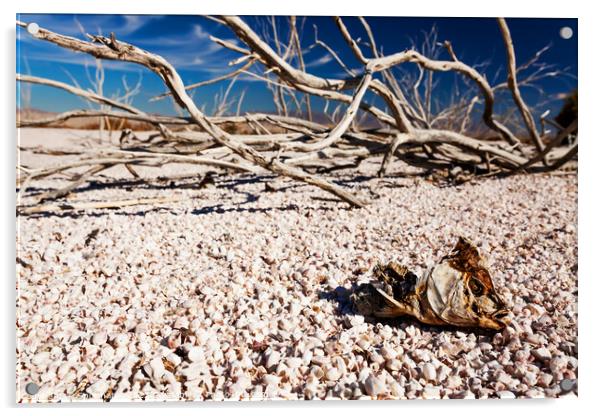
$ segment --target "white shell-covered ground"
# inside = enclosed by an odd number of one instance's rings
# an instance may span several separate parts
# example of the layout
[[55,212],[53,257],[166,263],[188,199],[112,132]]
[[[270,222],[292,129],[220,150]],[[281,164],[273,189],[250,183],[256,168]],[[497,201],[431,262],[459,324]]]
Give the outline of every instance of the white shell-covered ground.
[[[351,209],[317,188],[268,176],[232,175],[216,177],[214,187],[172,187],[166,183],[109,188],[96,186],[71,197],[78,200],[115,199],[177,195],[189,198],[185,202],[68,214],[18,217],[17,256],[18,289],[17,322],[17,401],[266,399],[369,398],[470,398],[553,397],[577,394],[577,180],[575,175],[550,176],[540,175],[485,179],[460,186],[438,187],[419,177],[353,177],[341,172],[339,182],[374,200],[367,209]],[[512,309],[512,325],[501,333],[433,327],[408,319],[374,321],[352,313],[348,298],[353,285],[370,277],[370,269],[379,261],[398,259],[420,273],[451,249],[458,233],[472,239],[489,258],[495,285]],[[377,168],[377,161],[362,164],[366,176]],[[38,186],[56,186],[57,182],[47,181]],[[277,191],[265,190],[269,181]]]

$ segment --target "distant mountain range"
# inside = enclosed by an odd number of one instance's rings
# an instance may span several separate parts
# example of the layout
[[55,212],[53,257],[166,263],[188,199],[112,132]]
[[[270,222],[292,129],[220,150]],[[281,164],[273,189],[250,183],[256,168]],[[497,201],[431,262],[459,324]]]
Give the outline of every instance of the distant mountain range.
[[[98,130],[100,125],[99,117],[80,117],[47,125],[43,127],[56,128],[65,128],[89,130]],[[39,120],[53,117],[60,113],[46,111],[33,108],[26,108],[24,109],[17,109],[17,119],[26,120]],[[148,123],[128,120],[119,128],[128,128],[137,131],[157,130],[154,126]],[[318,123],[328,126],[333,125],[328,116],[322,112],[312,112],[312,120]],[[234,127],[226,125],[226,130],[233,132],[247,134],[246,129],[241,126]],[[110,118],[110,123],[114,126],[120,126],[122,120]],[[362,125],[365,127],[376,127],[375,124],[371,126],[369,122]],[[303,114],[300,118],[307,119],[307,114]],[[249,129],[248,133],[253,135],[253,130]],[[245,130],[245,133],[237,130]]]
[[[98,130],[100,126],[100,122],[99,117],[82,117],[78,118],[74,118],[64,121],[54,123],[43,126],[49,128],[66,128],[88,130]],[[32,108],[28,108],[24,109],[17,109],[16,112],[17,120],[39,120],[52,117],[57,115],[60,113],[46,111]],[[115,129],[120,128],[128,128],[136,131],[155,130],[155,129],[151,124],[143,122],[128,120],[124,121],[122,126],[122,119],[109,118],[109,122]],[[105,124],[105,130],[107,127],[105,122]]]

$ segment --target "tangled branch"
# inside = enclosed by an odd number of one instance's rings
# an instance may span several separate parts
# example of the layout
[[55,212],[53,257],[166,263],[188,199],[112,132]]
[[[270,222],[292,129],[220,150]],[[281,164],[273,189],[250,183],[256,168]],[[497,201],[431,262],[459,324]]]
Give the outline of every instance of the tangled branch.
[[[123,165],[136,177],[135,165],[163,166],[168,163],[202,164],[228,170],[241,170],[255,173],[265,171],[316,186],[355,207],[364,207],[369,201],[311,170],[317,166],[333,168],[355,166],[365,157],[381,156],[380,175],[386,175],[391,163],[396,157],[415,166],[441,169],[459,166],[475,174],[534,172],[559,168],[572,160],[577,152],[575,122],[544,144],[545,137],[537,131],[533,115],[521,96],[518,74],[538,60],[542,52],[518,68],[510,32],[504,19],[498,19],[507,54],[507,85],[531,142],[525,142],[494,114],[497,85],[492,87],[484,75],[458,59],[449,41],[442,44],[452,59],[448,61],[428,57],[413,48],[386,56],[381,53],[368,22],[359,18],[368,37],[371,57],[366,56],[340,17],[334,17],[336,27],[363,68],[361,76],[315,33],[315,44],[332,55],[350,77],[342,79],[324,78],[307,72],[295,18],[290,19],[288,45],[281,44],[276,24],[272,21],[274,48],[240,18],[235,16],[220,16],[215,19],[232,30],[245,47],[212,37],[216,43],[241,55],[231,65],[241,65],[237,69],[216,78],[185,85],[176,69],[163,57],[117,39],[112,32],[110,36],[90,35],[86,41],[39,28],[28,30],[37,39],[101,59],[123,61],[138,64],[157,74],[164,82],[167,92],[150,99],[157,100],[170,96],[189,117],[170,117],[148,114],[133,106],[69,84],[33,76],[17,74],[17,82],[41,84],[61,89],[106,107],[100,110],[75,110],[36,120],[18,120],[18,127],[43,126],[79,117],[105,117],[143,121],[156,126],[159,133],[146,140],[138,139],[131,131],[123,130],[119,147],[89,152],[79,152],[80,161],[41,169],[21,167],[18,181],[21,197],[33,181],[84,167],[88,170],[71,175],[69,186],[39,195],[35,203],[62,198],[100,172],[117,165]],[[196,105],[188,91],[228,79],[234,80],[244,73],[263,79],[274,92],[275,103],[281,114],[249,114],[242,116],[208,116]],[[432,117],[431,101],[432,75],[439,72],[453,72],[463,77],[479,91],[479,95],[468,97]],[[347,107],[332,127],[312,121],[309,95],[318,96],[327,103],[335,101]],[[479,102],[483,103],[482,123],[496,136],[493,141],[470,136],[468,129],[472,113]],[[410,83],[396,79],[393,70],[408,64],[414,64],[421,75]],[[457,117],[458,131],[432,127],[450,117]],[[358,122],[360,112],[373,118],[381,128],[367,128]],[[244,125],[253,134],[247,135],[227,133],[226,127],[233,124]],[[305,102],[306,117],[294,116],[287,103],[287,95],[302,116],[301,100]],[[426,80],[429,90],[426,108],[422,103],[418,88]],[[367,101],[368,91],[383,99],[384,108]],[[565,149],[561,145],[567,136],[575,137],[575,144]],[[223,98],[219,113],[224,113],[227,93]],[[264,67],[263,75],[250,71],[257,67]],[[21,212],[38,212],[30,207]],[[17,22],[18,26],[27,27],[27,23]]]

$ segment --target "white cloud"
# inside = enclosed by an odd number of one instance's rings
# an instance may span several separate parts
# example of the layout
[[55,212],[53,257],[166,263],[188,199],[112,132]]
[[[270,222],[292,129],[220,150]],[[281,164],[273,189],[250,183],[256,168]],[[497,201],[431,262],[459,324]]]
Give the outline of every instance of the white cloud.
[[[103,33],[115,32],[118,38],[129,33],[134,34],[126,38],[128,42],[162,56],[172,63],[177,69],[197,71],[201,74],[222,74],[232,70],[226,64],[239,55],[221,46],[210,40],[210,33],[200,24],[194,24],[182,27],[180,33],[166,34],[157,28],[156,35],[137,36],[134,32],[149,23],[149,19],[158,19],[164,16],[149,16],[127,15],[107,17],[107,16],[84,16],[77,16],[85,31],[90,32],[93,25],[101,28]],[[93,63],[93,58],[83,54],[57,48],[30,36],[20,28],[17,35],[21,46],[20,52],[33,61],[55,62],[60,64],[85,65],[86,61]],[[35,15],[35,19],[43,27],[62,33],[82,38],[78,25],[69,18],[66,19],[71,24],[65,24],[65,19],[58,20],[48,15],[42,15],[39,20]],[[126,71],[138,70],[136,65],[113,61],[105,61],[107,69]]]
[[316,59],[312,61],[311,61],[304,66],[308,67],[315,67],[320,66],[326,64],[330,62],[334,59],[331,54],[326,54]]
[[118,30],[120,35],[123,36],[133,33],[148,23],[149,19],[155,19],[159,16],[150,16],[128,15],[124,15],[122,16],[125,21],[125,25],[120,26]]
[[126,26],[128,29],[128,33],[131,33],[137,30],[141,27],[145,25],[152,16],[144,16],[144,17],[137,15],[124,15],[122,16],[125,20]]
[[193,33],[197,38],[202,39],[208,39],[210,35],[209,34],[209,33],[204,30],[199,24],[195,24],[193,27]]
[[[59,64],[76,65],[84,67],[87,65],[91,68],[94,68],[95,64],[93,57],[80,53],[65,51],[55,53],[35,52],[22,54],[30,61],[52,62]],[[110,70],[115,70],[127,72],[137,72],[146,70],[142,66],[127,62],[104,60],[103,65],[104,68]]]

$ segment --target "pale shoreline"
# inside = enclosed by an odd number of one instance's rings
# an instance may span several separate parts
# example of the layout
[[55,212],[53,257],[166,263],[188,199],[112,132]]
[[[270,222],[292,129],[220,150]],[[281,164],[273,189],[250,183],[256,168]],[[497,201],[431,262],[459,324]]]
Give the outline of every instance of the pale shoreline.
[[[378,192],[368,209],[351,209],[317,188],[270,176],[241,175],[215,176],[215,186],[178,188],[163,184],[117,188],[97,188],[75,194],[77,200],[155,197],[176,194],[190,199],[175,204],[92,211],[84,214],[18,217],[17,254],[22,263],[18,265],[18,400],[33,400],[24,390],[29,381],[41,385],[37,401],[66,401],[86,376],[85,389],[97,401],[110,387],[116,392],[113,400],[169,400],[176,399],[375,397],[383,398],[456,397],[556,397],[564,394],[558,383],[577,377],[577,175],[534,175],[482,180],[456,187],[437,187],[421,179],[408,177],[372,178],[376,164],[366,160],[359,171],[366,177],[351,177],[341,172],[336,180],[360,193]],[[419,273],[450,249],[457,233],[469,237],[489,256],[495,285],[513,308],[513,325],[500,334],[432,327],[404,319],[376,322],[351,314],[347,293],[354,283],[367,279],[375,262],[399,259]],[[198,167],[170,166],[166,170],[171,174],[198,172]],[[48,137],[31,139],[22,133],[22,145],[48,144]],[[47,156],[25,154],[23,159],[32,165],[45,162]],[[266,192],[265,183],[275,184],[276,192]],[[57,181],[45,181],[39,186],[55,186]],[[92,230],[99,233],[86,244]]]

